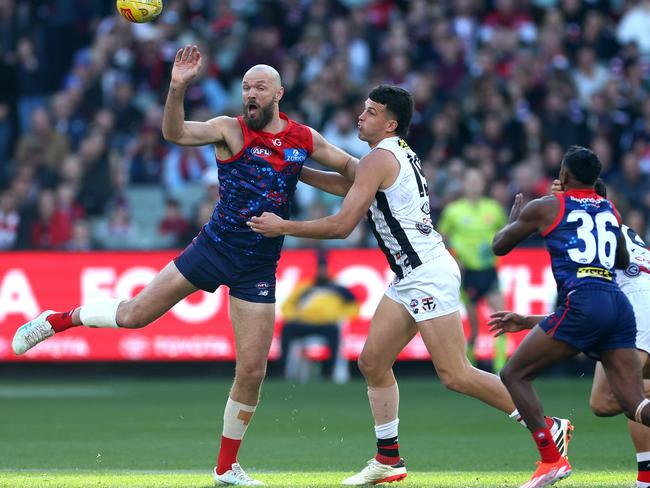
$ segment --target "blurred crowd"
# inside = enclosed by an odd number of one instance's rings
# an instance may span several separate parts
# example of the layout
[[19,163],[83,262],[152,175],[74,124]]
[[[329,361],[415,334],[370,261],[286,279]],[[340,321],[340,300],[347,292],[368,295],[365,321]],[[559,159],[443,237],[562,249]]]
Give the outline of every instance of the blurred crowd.
[[[462,194],[462,178],[468,166],[481,169],[489,195],[508,209],[517,191],[529,199],[546,194],[558,171],[563,151],[571,144],[588,145],[600,156],[611,194],[628,223],[647,238],[650,199],[650,0],[289,0],[240,2],[232,0],[166,0],[162,16],[151,24],[132,25],[115,14],[114,3],[103,0],[0,0],[0,249],[84,249],[144,247],[139,226],[153,226],[142,206],[154,201],[131,198],[135,189],[148,187],[160,193],[154,238],[146,241],[148,247],[178,247],[186,244],[208,218],[219,194],[212,148],[181,148],[166,143],[161,136],[161,119],[175,50],[188,43],[198,44],[204,58],[204,72],[187,92],[186,115],[196,121],[222,114],[236,115],[241,112],[240,76],[255,63],[271,64],[280,71],[286,92],[280,106],[288,115],[319,130],[329,141],[360,157],[368,147],[357,139],[355,121],[370,88],[382,82],[400,85],[414,94],[415,112],[408,142],[420,156],[430,186],[432,215]],[[295,218],[316,218],[335,211],[341,200],[301,186],[294,201]],[[370,246],[371,240],[363,224],[340,246]],[[288,240],[289,246],[308,246],[314,242]]]

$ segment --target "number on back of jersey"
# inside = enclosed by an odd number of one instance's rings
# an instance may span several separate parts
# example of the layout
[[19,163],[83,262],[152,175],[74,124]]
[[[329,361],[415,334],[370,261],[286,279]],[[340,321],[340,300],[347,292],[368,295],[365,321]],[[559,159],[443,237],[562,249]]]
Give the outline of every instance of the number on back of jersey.
[[592,264],[598,257],[598,262],[608,269],[613,268],[615,260],[617,241],[616,233],[611,229],[620,227],[614,213],[606,212],[602,212],[598,213],[594,216],[583,210],[573,210],[567,215],[566,222],[579,222],[577,229],[577,239],[576,246],[568,250],[568,255],[572,261],[583,264]]

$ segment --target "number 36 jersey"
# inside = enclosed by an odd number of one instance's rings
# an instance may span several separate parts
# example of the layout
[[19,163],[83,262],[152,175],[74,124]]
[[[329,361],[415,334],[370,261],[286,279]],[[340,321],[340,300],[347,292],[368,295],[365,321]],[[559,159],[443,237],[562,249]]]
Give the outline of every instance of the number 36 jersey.
[[592,190],[573,190],[556,194],[560,204],[559,212],[552,224],[542,234],[546,241],[546,245],[551,257],[552,270],[557,283],[559,299],[563,300],[570,291],[582,285],[596,283],[608,285],[618,289],[614,276],[614,267],[618,237],[621,233],[621,225],[620,216],[611,202],[599,196]]

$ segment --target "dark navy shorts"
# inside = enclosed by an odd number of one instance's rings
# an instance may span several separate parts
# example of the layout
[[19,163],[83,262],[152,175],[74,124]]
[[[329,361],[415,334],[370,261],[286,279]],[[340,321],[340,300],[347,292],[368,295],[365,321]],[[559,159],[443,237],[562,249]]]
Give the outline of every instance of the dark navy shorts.
[[579,286],[568,294],[564,303],[551,315],[538,324],[546,333],[556,339],[567,343],[583,352],[594,359],[598,359],[601,351],[626,348],[635,348],[636,336],[636,322],[633,308],[625,294],[616,288],[595,284]]
[[277,260],[272,258],[265,258],[245,255],[240,251],[231,247],[227,244],[214,242],[202,230],[198,235],[174,261],[181,274],[196,287],[207,292],[214,292],[221,284],[229,287],[231,296],[250,302],[265,303],[275,303],[275,297]]

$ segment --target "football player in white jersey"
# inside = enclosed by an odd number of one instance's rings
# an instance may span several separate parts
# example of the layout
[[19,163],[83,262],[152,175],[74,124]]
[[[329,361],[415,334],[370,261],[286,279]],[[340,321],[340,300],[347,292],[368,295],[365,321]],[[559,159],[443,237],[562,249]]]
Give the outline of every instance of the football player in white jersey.
[[[650,303],[650,251],[643,240],[629,227],[623,224],[621,228],[630,258],[630,265],[624,270],[615,270],[616,280],[621,290],[627,296],[633,307],[637,324],[636,346],[641,362],[644,366],[644,378],[650,378],[650,311],[648,307]],[[594,375],[590,403],[594,415],[605,417],[619,415],[622,411],[611,390],[602,364],[597,361]],[[650,488],[650,428],[628,419],[628,427],[636,452],[638,471],[636,488]],[[514,332],[528,328],[531,322],[523,316],[510,312],[495,312],[489,324],[497,336],[507,332]],[[600,177],[595,184],[595,191],[599,195],[607,199],[607,189]],[[553,193],[563,192],[563,186],[559,180],[554,180],[552,188]],[[644,383],[645,395],[650,394],[650,382],[646,379]]]
[[[649,379],[650,326],[650,252],[642,238],[638,236],[634,230],[623,224],[621,229],[626,241],[626,245],[630,258],[630,263],[626,270],[616,270],[616,280],[620,287],[632,304],[635,315],[637,326],[636,344],[641,362],[645,365],[644,372],[644,377]],[[637,488],[650,488],[650,429],[642,424],[628,420],[628,429],[635,447],[638,467]],[[602,364],[598,362],[595,369],[590,404],[593,412],[598,416],[612,416],[620,414],[622,410],[618,404],[609,386]],[[597,193],[602,197],[607,198],[606,186],[602,180],[598,180],[595,187]],[[647,396],[650,389],[650,383],[646,380],[643,385]]]
[[[346,238],[366,214],[379,244],[396,276],[378,305],[358,365],[368,384],[368,395],[377,437],[377,454],[361,472],[343,481],[344,485],[363,485],[402,480],[407,474],[398,449],[398,416],[399,392],[392,366],[397,356],[419,331],[442,382],[447,388],[476,398],[520,420],[510,396],[498,377],[473,367],[467,359],[460,309],[460,273],[457,264],[445,247],[441,237],[433,228],[430,215],[427,185],[417,156],[404,140],[410,124],[413,108],[412,95],[399,87],[380,85],[371,91],[358,121],[359,137],[370,145],[371,151],[359,161],[353,184],[333,174],[302,168],[301,181],[329,192],[345,197],[340,211],[335,215],[307,222],[287,221],[272,213],[265,213],[249,222],[251,228],[267,237],[285,235],[323,239]],[[572,427],[566,419],[547,418],[547,422],[564,456]]]

